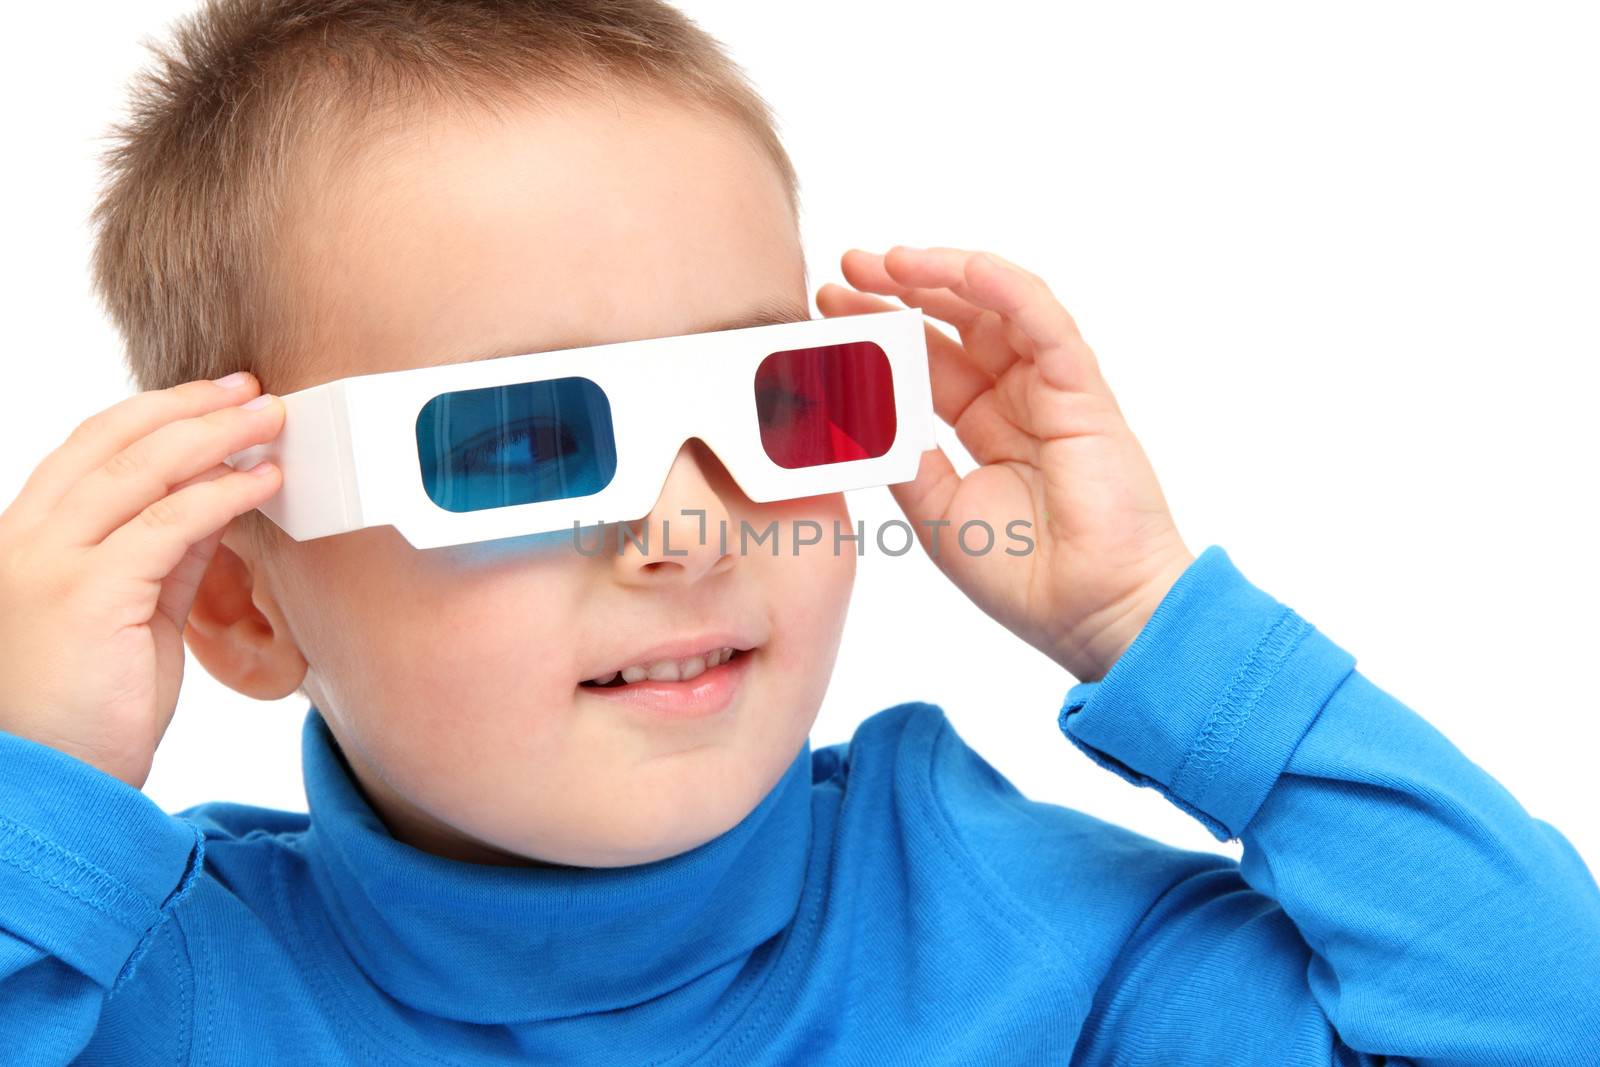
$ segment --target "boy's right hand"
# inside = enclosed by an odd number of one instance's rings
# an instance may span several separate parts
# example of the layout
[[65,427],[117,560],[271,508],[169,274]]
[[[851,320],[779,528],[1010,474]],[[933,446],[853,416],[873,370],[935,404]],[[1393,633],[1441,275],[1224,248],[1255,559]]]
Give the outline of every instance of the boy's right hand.
[[141,789],[177,702],[184,665],[183,630],[200,581],[230,520],[268,500],[281,485],[281,471],[265,461],[249,471],[234,471],[223,462],[228,455],[278,436],[285,412],[280,399],[269,396],[264,407],[252,411],[241,406],[260,392],[255,378],[245,373],[233,388],[206,379],[137,394],[88,418],[35,469],[12,504],[0,516],[0,729],[65,751]]

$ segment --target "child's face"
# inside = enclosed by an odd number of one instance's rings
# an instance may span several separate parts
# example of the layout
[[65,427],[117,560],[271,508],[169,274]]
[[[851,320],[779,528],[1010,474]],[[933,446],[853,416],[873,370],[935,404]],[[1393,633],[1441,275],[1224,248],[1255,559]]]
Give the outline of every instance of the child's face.
[[[650,519],[650,552],[580,554],[564,536],[549,548],[506,542],[417,551],[387,526],[300,543],[284,538],[281,553],[257,560],[235,528],[223,543],[248,561],[258,617],[230,628],[230,654],[200,656],[225,682],[270,674],[305,681],[374,804],[397,837],[432,851],[487,863],[533,859],[594,867],[639,863],[685,851],[731,828],[762,799],[797,754],[811,727],[834,663],[855,566],[850,550],[833,551],[833,521],[849,526],[842,494],[759,505],[746,498],[703,444],[691,440],[679,452]],[[451,115],[407,123],[314,181],[315,192],[296,205],[278,261],[297,307],[315,325],[304,367],[268,384],[280,394],[339,377],[562,346],[692,332],[776,302],[808,309],[803,255],[777,170],[730,125],[680,106],[619,96],[544,109],[510,108],[501,117]],[[677,720],[579,685],[591,676],[634,663],[665,642],[720,634],[753,644],[728,707],[721,713]],[[783,545],[736,551],[740,520],[759,530],[778,519]],[[829,535],[793,556],[791,521],[815,519]],[[696,543],[698,519],[683,509],[704,509],[708,532],[728,524],[729,552]],[[661,553],[661,521],[671,522],[673,556]]]

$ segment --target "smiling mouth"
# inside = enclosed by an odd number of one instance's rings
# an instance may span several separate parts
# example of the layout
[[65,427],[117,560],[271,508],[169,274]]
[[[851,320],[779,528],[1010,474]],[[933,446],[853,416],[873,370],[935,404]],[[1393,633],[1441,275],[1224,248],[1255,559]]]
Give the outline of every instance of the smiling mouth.
[[732,662],[748,656],[754,649],[742,649],[730,646],[720,646],[698,655],[634,665],[579,683],[580,687],[593,688],[621,688],[640,683],[686,682],[697,679]]

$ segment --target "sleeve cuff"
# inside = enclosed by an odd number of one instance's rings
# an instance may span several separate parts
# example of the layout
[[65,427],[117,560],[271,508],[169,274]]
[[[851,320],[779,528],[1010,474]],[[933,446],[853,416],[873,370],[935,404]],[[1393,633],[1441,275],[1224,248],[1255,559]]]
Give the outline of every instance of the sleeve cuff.
[[1297,614],[1245,579],[1219,545],[1207,548],[1174,583],[1138,636],[1101,680],[1073,686],[1057,720],[1067,738],[1094,761],[1136,785],[1153,787],[1204,824],[1221,841],[1238,837],[1256,813],[1327,699],[1353,669],[1356,660]]
[[0,916],[0,926],[109,987],[136,962],[143,945],[200,872],[204,840],[195,825],[166,813],[141,791],[87,763],[32,740],[0,730]]

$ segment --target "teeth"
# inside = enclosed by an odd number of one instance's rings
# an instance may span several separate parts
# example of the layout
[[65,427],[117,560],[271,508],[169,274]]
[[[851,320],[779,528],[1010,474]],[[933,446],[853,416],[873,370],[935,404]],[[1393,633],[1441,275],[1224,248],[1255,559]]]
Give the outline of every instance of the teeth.
[[648,664],[633,665],[590,680],[591,685],[606,685],[620,676],[623,683],[630,684],[646,680],[659,681],[671,681],[690,680],[710,669],[728,662],[734,654],[734,649],[728,645],[711,650],[703,655],[692,656],[681,660],[663,660]]

